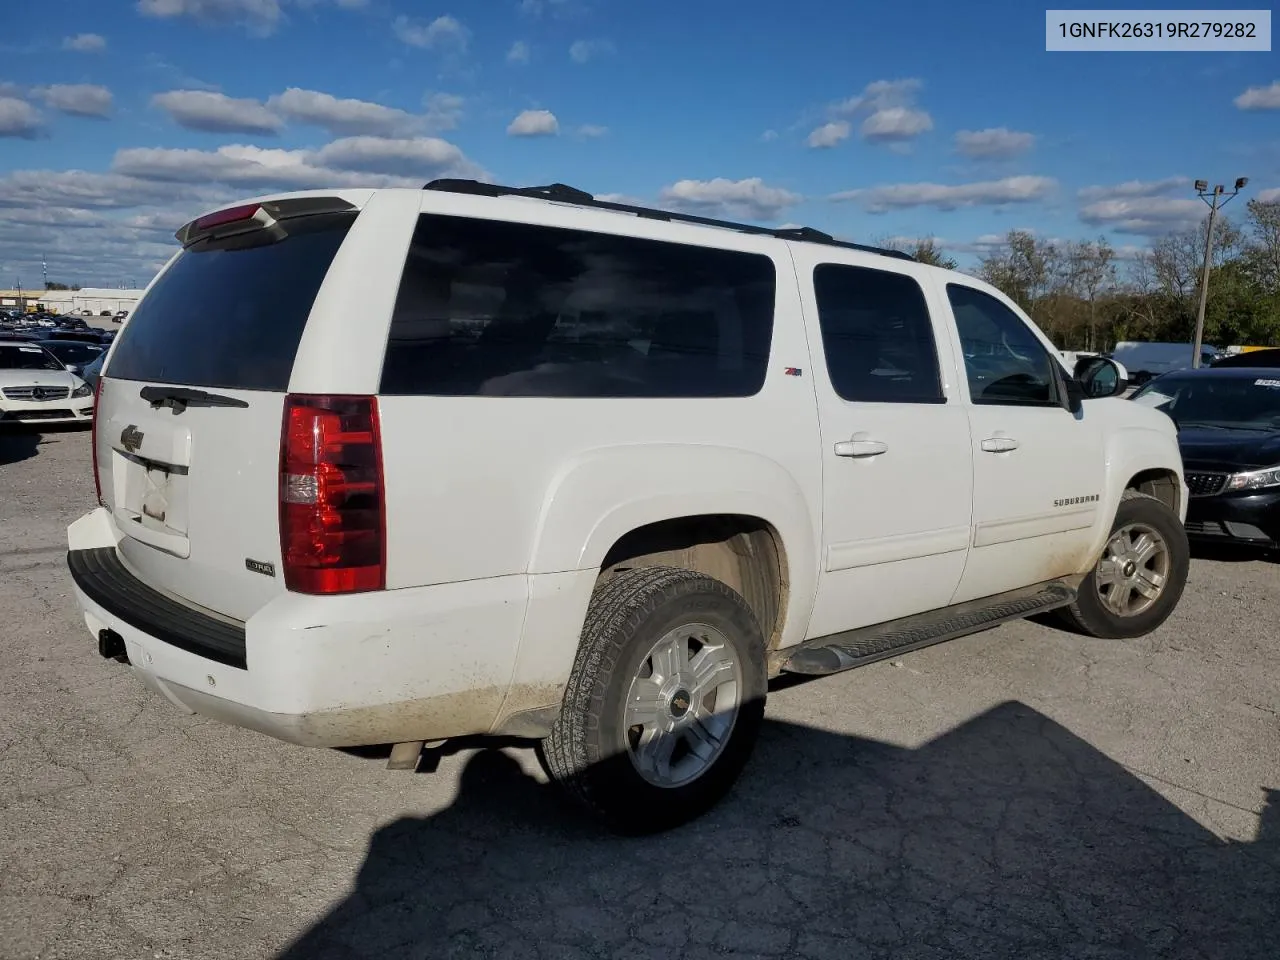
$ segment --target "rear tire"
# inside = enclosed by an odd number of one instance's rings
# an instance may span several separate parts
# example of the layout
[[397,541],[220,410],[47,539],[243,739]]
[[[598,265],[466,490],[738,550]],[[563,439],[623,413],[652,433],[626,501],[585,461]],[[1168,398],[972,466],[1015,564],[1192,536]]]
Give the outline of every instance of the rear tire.
[[1072,629],[1096,638],[1129,639],[1146,635],[1161,626],[1171,614],[1181,598],[1189,572],[1190,554],[1186,532],[1176,513],[1162,501],[1134,490],[1126,490],[1118,507],[1109,538],[1098,561],[1080,585],[1076,601],[1059,612],[1059,619]]
[[643,835],[672,828],[704,814],[730,791],[752,753],[763,718],[767,688],[764,635],[743,597],[720,581],[693,571],[667,567],[644,567],[619,573],[597,585],[589,606],[578,651],[559,716],[538,752],[546,771],[566,792],[617,832]]

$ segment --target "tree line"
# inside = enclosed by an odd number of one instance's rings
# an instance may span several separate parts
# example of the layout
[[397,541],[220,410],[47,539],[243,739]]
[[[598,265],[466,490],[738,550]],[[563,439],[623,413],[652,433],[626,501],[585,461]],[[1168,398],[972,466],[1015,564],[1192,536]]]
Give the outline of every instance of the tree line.
[[[1060,349],[1106,351],[1123,340],[1192,342],[1199,303],[1208,215],[1197,228],[1167,233],[1131,259],[1122,260],[1107,239],[1054,242],[1014,229],[969,272],[1001,290],[1023,308]],[[1206,345],[1280,345],[1280,201],[1265,202],[1249,200],[1242,224],[1219,212],[1215,222],[1204,335]],[[957,264],[932,237],[908,243],[889,241],[883,244],[910,253],[922,262],[957,270]]]

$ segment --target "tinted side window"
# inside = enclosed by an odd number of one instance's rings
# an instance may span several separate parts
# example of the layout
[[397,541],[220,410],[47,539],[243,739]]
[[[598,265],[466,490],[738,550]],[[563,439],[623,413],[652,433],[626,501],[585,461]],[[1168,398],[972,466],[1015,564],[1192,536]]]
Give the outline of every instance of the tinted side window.
[[1057,405],[1058,390],[1053,359],[1021,318],[1002,303],[984,292],[963,285],[947,284],[947,291],[960,336],[971,398],[974,403],[1016,405]]
[[821,264],[814,269],[814,284],[828,373],[836,393],[845,400],[870,402],[943,403],[935,340],[926,301],[918,283],[909,276],[880,270],[836,264]]
[[195,386],[276,391],[287,389],[295,358],[315,297],[356,215],[352,214],[306,216],[280,222],[275,230],[201,241],[184,250],[145,296],[119,335],[111,363],[111,378]]
[[764,383],[772,331],[775,284],[774,264],[767,256],[520,223],[423,214],[413,238],[395,308],[380,390],[390,395],[586,397],[745,397],[757,393]]

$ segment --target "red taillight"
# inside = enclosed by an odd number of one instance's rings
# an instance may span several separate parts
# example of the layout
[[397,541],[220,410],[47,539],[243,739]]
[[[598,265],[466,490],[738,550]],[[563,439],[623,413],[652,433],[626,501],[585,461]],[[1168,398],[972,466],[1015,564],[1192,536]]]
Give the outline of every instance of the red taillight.
[[196,220],[194,225],[197,230],[205,230],[231,223],[250,220],[255,217],[261,208],[259,204],[251,204],[226,209],[207,215]]
[[280,495],[280,534],[285,585],[288,590],[310,594],[330,594],[379,590],[385,588],[385,541],[383,476],[377,403],[374,397],[292,395],[286,396],[281,446]]
[[97,439],[103,378],[100,374],[95,383],[93,417],[91,427],[91,457],[97,502],[100,506],[104,506],[100,476],[97,445]]

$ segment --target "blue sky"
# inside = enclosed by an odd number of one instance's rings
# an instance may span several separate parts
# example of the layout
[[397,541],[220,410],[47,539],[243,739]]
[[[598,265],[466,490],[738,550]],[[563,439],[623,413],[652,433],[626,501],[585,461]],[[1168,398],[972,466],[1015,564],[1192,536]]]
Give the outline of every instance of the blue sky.
[[37,283],[43,254],[52,279],[85,284],[144,283],[173,249],[172,232],[189,216],[229,200],[277,190],[345,184],[417,184],[438,175],[479,176],[518,185],[559,181],[648,203],[753,221],[806,224],[860,241],[934,235],[967,265],[998,236],[1017,226],[1059,239],[1106,236],[1116,248],[1131,252],[1166,231],[1196,224],[1206,211],[1190,181],[1251,178],[1246,193],[1227,210],[1243,212],[1244,197],[1280,198],[1280,59],[1273,53],[1046,53],[1043,8],[1022,2],[857,4],[795,0],[782,4],[757,0],[625,3],[620,0],[482,0],[468,4],[397,0],[48,0],[9,7],[0,48],[0,286]]

